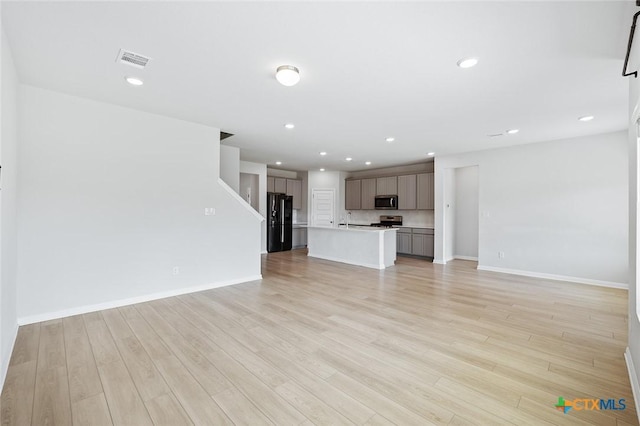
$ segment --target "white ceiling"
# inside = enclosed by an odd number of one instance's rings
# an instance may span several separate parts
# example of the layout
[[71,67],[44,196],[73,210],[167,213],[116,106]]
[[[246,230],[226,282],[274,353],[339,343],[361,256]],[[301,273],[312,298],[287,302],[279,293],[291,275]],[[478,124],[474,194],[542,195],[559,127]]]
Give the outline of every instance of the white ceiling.
[[[21,81],[32,85],[210,125],[236,135],[223,142],[241,148],[241,159],[271,164],[281,160],[283,169],[302,170],[322,168],[337,170],[362,170],[367,159],[373,168],[424,161],[429,150],[439,155],[616,131],[628,128],[628,79],[620,76],[634,7],[632,2],[603,1],[571,2],[153,2],[2,2],[2,18]],[[114,62],[120,47],[152,57],[150,65],[142,71]],[[273,77],[277,65],[292,64],[300,68],[301,82],[293,87],[282,87]],[[481,59],[475,69],[459,69],[455,62],[471,55]],[[143,87],[135,88],[124,83],[124,75],[137,75],[145,80]],[[487,137],[512,128],[521,129],[517,135]],[[583,124],[577,117],[594,114],[595,120]],[[297,125],[292,131],[283,127],[288,121]],[[389,135],[397,138],[392,144],[384,141]]]

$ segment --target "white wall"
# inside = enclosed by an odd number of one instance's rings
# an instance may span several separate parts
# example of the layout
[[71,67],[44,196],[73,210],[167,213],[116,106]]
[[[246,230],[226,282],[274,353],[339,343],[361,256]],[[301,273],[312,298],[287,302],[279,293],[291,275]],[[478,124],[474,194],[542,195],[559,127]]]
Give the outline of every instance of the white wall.
[[18,327],[17,322],[17,262],[16,258],[17,246],[16,206],[17,180],[17,159],[16,155],[17,145],[17,88],[18,82],[10,48],[7,42],[4,32],[0,28],[1,42],[0,93],[1,97],[0,110],[1,123],[0,146],[0,165],[2,166],[0,180],[0,392],[3,385]]
[[[444,235],[444,261],[448,261],[453,259],[454,252],[455,236],[455,179],[456,175],[454,169],[448,169],[444,171],[444,198],[443,202],[444,214],[444,224],[443,229],[445,230]],[[441,263],[440,259],[434,257],[434,263]]]
[[259,177],[257,174],[243,173],[241,171],[240,176],[239,194],[257,213],[259,210]]
[[[446,170],[473,165],[479,165],[479,202],[480,212],[479,235],[479,267],[521,273],[549,274],[555,277],[585,282],[625,286],[628,280],[627,237],[628,179],[628,157],[625,131],[609,134],[525,145],[507,148],[440,157],[436,159],[436,261],[443,261],[444,232],[445,228],[443,199]],[[498,250],[505,253],[505,259],[498,259]]]
[[[259,204],[258,213],[264,218],[266,218],[267,212],[267,205],[266,192],[267,182],[266,184],[267,176],[267,168],[265,164],[256,163],[244,161],[240,161],[240,172],[243,173],[253,174],[258,176],[258,193],[255,195],[258,196],[258,206]],[[266,254],[266,222],[264,219],[261,223],[260,237],[261,245],[261,252]]]
[[[629,186],[628,198],[629,216],[629,226],[628,230],[629,240],[628,251],[629,269],[628,318],[629,328],[626,358],[630,373],[631,383],[636,401],[636,413],[640,408],[637,403],[640,397],[640,310],[638,283],[638,257],[640,253],[638,249],[638,207],[638,169],[640,165],[638,158],[639,153],[638,144],[639,136],[637,122],[640,118],[640,81],[632,77],[628,77],[630,88],[629,106],[630,116],[627,145],[629,166],[628,182]],[[634,53],[632,57],[640,58],[640,41],[637,36],[633,46]],[[635,70],[640,67],[640,63],[630,63],[630,69]]]
[[240,183],[239,181],[240,177],[240,153],[239,148],[225,145],[220,145],[220,178],[226,182],[236,193],[239,193]]
[[[18,316],[21,322],[29,322],[141,300],[253,279],[260,277],[260,221],[257,214],[219,179],[219,129],[27,86],[20,86],[18,116],[20,142],[18,149]],[[215,207],[216,215],[204,216],[205,207]],[[173,275],[174,266],[179,266],[180,274]]]
[[479,232],[478,225],[479,221],[478,186],[478,166],[455,168],[455,239],[453,251],[453,257],[471,260],[477,260],[478,254],[478,238]]

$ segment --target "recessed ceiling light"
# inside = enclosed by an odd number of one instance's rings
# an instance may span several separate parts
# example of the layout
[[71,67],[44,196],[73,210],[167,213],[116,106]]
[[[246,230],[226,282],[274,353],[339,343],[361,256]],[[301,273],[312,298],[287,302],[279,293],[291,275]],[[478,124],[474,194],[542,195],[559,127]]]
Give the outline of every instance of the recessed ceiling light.
[[295,66],[289,65],[282,65],[277,68],[276,74],[276,78],[282,85],[287,86],[292,86],[298,83],[300,80],[299,70]]
[[594,118],[594,116],[590,115],[586,116],[583,116],[578,118],[579,120],[583,122],[587,122],[593,120]]
[[283,126],[288,129],[292,129],[296,127],[295,126],[293,123],[288,123]]
[[458,67],[463,68],[470,68],[478,64],[478,59],[476,58],[463,58],[457,62]]
[[390,143],[395,141],[395,138],[393,137],[388,137],[384,140],[386,140],[386,142]]
[[144,84],[144,83],[141,79],[134,77],[125,77],[125,80],[131,85],[136,86],[140,86]]
[[428,152],[427,155],[429,156],[433,156],[436,154],[433,152]]
[[324,168],[320,168],[320,171],[323,172],[326,170]]
[[352,161],[352,158],[350,157],[346,157],[345,160],[348,161]]
[[275,165],[276,163],[276,165],[280,165],[283,163],[280,161],[276,161]]
[[326,156],[327,154],[328,153],[323,151],[319,153],[321,156]]
[[371,165],[372,164],[371,161],[367,161],[366,160],[365,165]]
[[519,132],[519,129],[511,129],[506,131],[507,134],[515,134]]

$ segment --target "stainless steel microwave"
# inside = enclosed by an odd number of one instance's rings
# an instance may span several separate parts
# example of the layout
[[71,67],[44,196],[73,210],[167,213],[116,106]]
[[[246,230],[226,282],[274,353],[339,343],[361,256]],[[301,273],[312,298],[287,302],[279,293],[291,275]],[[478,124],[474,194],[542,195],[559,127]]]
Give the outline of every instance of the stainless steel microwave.
[[398,195],[379,195],[375,197],[375,209],[382,210],[398,210]]

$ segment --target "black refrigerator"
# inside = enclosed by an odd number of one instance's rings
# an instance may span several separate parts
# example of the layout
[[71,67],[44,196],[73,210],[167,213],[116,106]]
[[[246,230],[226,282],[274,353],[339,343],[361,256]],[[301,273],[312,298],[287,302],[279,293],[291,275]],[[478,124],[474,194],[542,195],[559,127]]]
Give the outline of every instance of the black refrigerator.
[[273,252],[291,250],[292,246],[292,197],[281,193],[269,193],[267,195],[268,214],[267,223],[267,252]]

